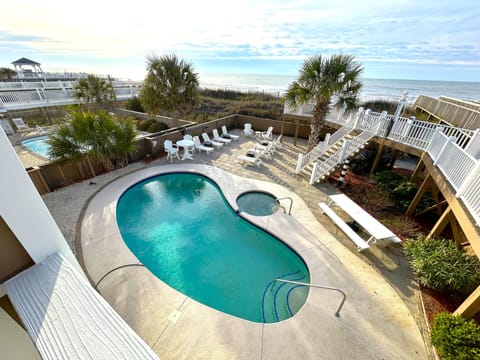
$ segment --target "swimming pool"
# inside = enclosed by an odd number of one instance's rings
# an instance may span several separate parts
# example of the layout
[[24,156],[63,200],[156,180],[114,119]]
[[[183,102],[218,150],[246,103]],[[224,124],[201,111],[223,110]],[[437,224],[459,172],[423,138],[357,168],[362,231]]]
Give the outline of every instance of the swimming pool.
[[201,175],[188,173],[175,173],[157,176],[143,181],[129,188],[118,201],[116,214],[118,227],[125,243],[136,256],[150,271],[167,284],[188,296],[204,304],[229,314],[253,321],[267,323],[284,320],[295,314],[305,302],[308,294],[308,287],[276,282],[276,277],[309,283],[310,277],[305,264],[298,255],[281,241],[238,216],[226,201],[217,185],[209,179]]
[[48,136],[44,135],[46,136],[40,136],[22,140],[22,145],[26,147],[31,151],[36,153],[48,159],[49,157],[48,153],[50,148],[50,146],[47,142]]

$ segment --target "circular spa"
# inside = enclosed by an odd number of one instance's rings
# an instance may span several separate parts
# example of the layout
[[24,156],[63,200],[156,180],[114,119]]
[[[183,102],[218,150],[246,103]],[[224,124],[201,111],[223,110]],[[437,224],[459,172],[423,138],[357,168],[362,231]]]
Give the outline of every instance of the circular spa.
[[260,323],[272,323],[290,318],[304,305],[308,294],[308,287],[279,281],[280,279],[310,283],[310,277],[307,267],[298,254],[280,240],[239,216],[227,202],[218,186],[210,179],[201,175],[188,173],[170,173],[149,178],[134,185],[123,193],[117,204],[117,222],[124,242],[142,263],[158,278],[180,292],[210,307],[241,318]]
[[250,191],[242,194],[236,200],[239,211],[247,213],[251,215],[261,216],[265,216],[272,215],[278,208],[278,203],[276,197],[268,193],[260,191]]

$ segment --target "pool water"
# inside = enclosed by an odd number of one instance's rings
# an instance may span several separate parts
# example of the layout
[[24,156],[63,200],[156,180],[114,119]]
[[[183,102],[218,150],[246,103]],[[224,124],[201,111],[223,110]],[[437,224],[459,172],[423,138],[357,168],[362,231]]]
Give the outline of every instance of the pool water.
[[49,157],[48,151],[49,153],[50,146],[47,142],[48,136],[38,136],[40,137],[36,137],[28,139],[22,140],[22,145],[26,147],[31,151],[36,153],[48,159]]
[[240,211],[245,212],[252,215],[261,216],[267,216],[272,214],[279,207],[276,207],[277,203],[276,197],[272,195],[265,192],[257,191],[252,191],[241,194],[236,200]]
[[309,273],[303,260],[291,249],[281,241],[238,216],[225,200],[218,186],[208,178],[196,174],[177,173],[162,175],[148,179],[133,186],[122,195],[117,204],[117,221],[123,240],[140,261],[157,277],[175,289],[200,302],[223,312],[249,320],[264,323],[281,321],[290,317],[298,311],[304,303],[308,294],[308,287],[276,282],[277,277],[309,283]]

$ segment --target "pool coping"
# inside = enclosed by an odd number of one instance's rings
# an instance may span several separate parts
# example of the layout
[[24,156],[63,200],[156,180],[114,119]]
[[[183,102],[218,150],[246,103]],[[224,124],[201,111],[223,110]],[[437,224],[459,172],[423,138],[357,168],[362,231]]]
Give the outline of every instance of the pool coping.
[[[347,302],[339,318],[333,315],[340,300],[339,294],[310,290],[305,304],[295,316],[281,322],[270,324],[256,323],[229,315],[203,305],[171,288],[155,277],[146,268],[128,267],[116,271],[104,279],[98,288],[101,293],[133,328],[162,358],[195,357],[248,358],[278,358],[280,354],[286,358],[406,358],[426,358],[426,349],[415,321],[394,290],[377,272],[348,251],[329,233],[318,222],[300,197],[280,185],[268,182],[243,178],[210,165],[182,164],[153,166],[130,173],[108,184],[91,199],[83,215],[80,234],[83,261],[88,275],[94,284],[105,274],[116,267],[139,262],[123,242],[116,224],[116,204],[121,194],[135,183],[149,177],[170,172],[187,172],[198,173],[208,177],[218,185],[228,203],[237,211],[236,199],[242,192],[259,190],[273,194],[278,197],[293,197],[292,217],[277,210],[273,215],[260,217],[244,213],[240,215],[279,238],[297,252],[308,266],[312,283],[334,286],[338,284],[348,293]],[[320,331],[319,324],[327,325],[328,331]]]

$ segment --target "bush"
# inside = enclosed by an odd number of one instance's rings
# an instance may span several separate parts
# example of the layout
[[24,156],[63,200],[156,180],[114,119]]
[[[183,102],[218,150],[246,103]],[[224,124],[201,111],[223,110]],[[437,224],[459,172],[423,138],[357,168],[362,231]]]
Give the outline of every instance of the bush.
[[147,120],[141,120],[137,122],[137,129],[141,131],[148,131],[148,129],[154,122],[154,120],[149,119]]
[[159,132],[164,130],[168,129],[168,127],[165,123],[159,122],[154,121],[148,128],[147,131],[151,133]]
[[142,104],[137,96],[128,100],[126,105],[126,109],[133,111],[140,112],[144,113],[145,111]]
[[476,256],[468,256],[464,251],[457,248],[454,242],[438,239],[427,240],[422,235],[414,239],[408,239],[404,245],[404,249],[409,259],[409,265],[420,283],[435,290],[442,291],[451,291],[465,295],[470,294],[480,283],[480,262]]
[[417,187],[414,183],[407,181],[403,181],[397,185],[391,192],[391,196],[395,203],[399,205],[402,211],[407,210],[409,206],[417,191]]
[[407,181],[407,179],[401,175],[390,170],[384,170],[386,171],[377,172],[373,177],[378,183],[379,188],[386,191],[391,192],[398,186],[403,182]]
[[443,360],[467,360],[480,358],[480,326],[473,320],[468,321],[459,316],[455,316],[448,313],[439,313],[433,320],[431,335],[432,343],[436,348]]

